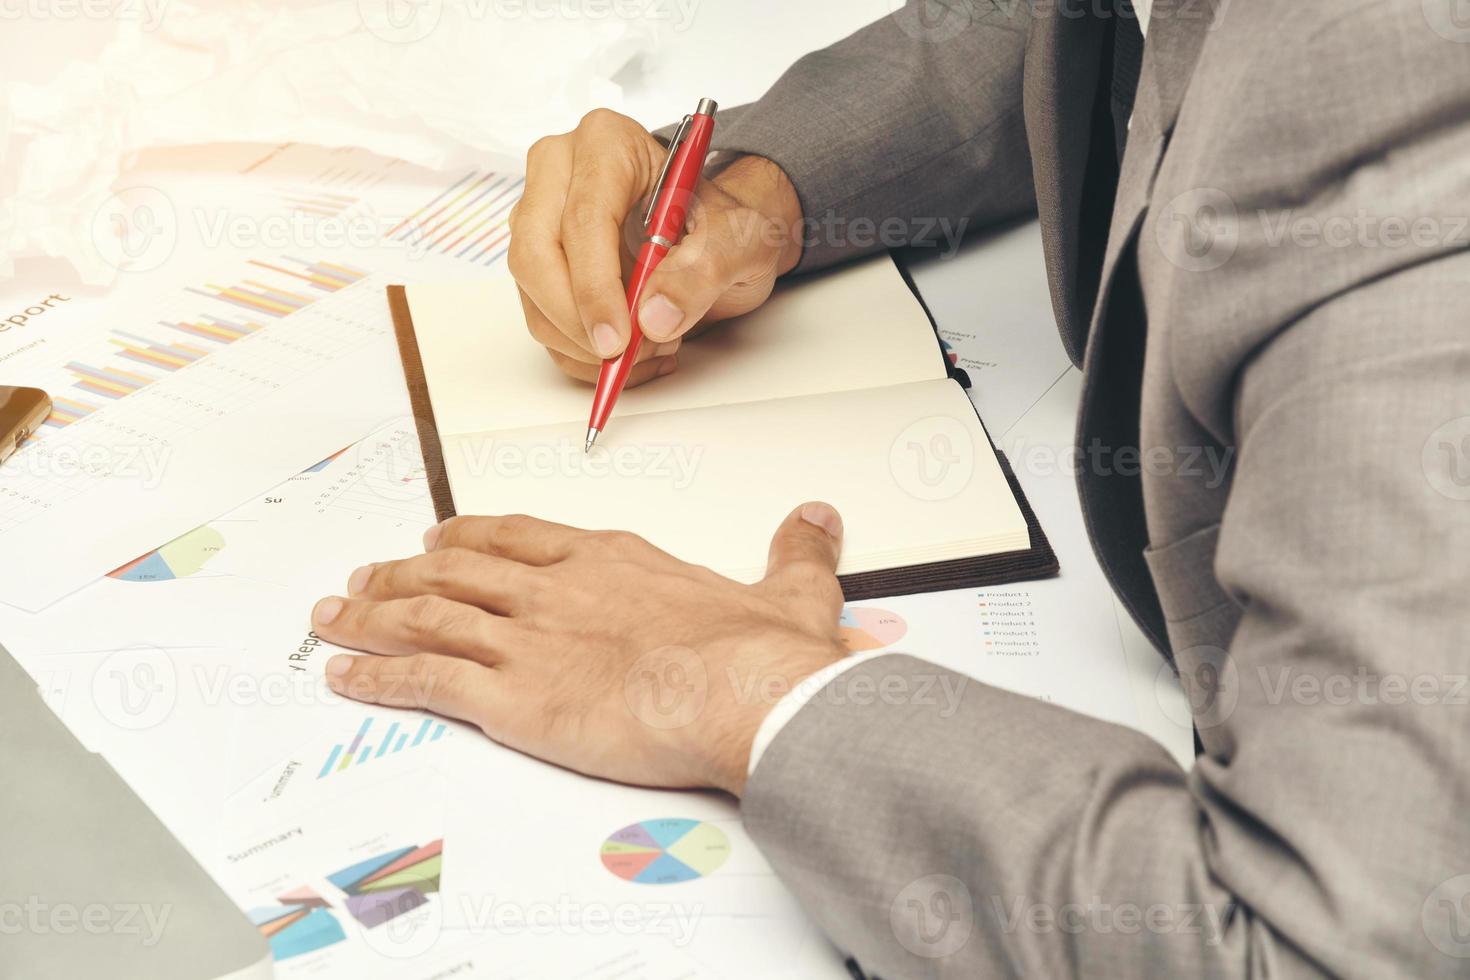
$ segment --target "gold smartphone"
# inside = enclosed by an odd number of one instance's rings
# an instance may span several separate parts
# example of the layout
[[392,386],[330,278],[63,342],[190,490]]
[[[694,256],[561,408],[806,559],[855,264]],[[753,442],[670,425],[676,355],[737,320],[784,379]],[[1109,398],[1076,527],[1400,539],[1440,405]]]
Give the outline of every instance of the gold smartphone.
[[26,438],[37,430],[51,412],[52,404],[50,396],[39,388],[7,386],[0,385],[0,464],[15,452]]

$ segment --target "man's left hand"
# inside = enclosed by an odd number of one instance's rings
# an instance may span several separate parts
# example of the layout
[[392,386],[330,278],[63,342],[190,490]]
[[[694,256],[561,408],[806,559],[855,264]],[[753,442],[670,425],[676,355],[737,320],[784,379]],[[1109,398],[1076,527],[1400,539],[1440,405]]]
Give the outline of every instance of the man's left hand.
[[674,558],[631,533],[584,531],[523,516],[454,518],[428,531],[425,555],[358,568],[349,580],[347,598],[323,598],[313,610],[314,629],[327,641],[380,655],[333,657],[326,670],[331,688],[354,699],[396,706],[423,708],[473,723],[501,744],[590,775],[659,787],[717,787],[740,795],[756,730],[781,693],[845,654],[837,628],[843,597],[835,573],[843,529],[838,514],[827,504],[808,503],[789,514],[773,536],[766,578],[747,586]]

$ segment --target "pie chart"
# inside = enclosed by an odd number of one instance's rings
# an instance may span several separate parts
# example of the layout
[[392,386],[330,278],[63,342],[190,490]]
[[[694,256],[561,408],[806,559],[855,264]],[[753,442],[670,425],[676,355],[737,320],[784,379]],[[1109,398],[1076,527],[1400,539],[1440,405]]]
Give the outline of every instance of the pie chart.
[[877,649],[896,643],[906,634],[907,626],[903,618],[890,611],[876,608],[860,607],[844,607],[839,622],[839,626],[842,639],[849,651],[854,653]]
[[628,826],[611,835],[602,845],[601,858],[606,869],[624,880],[640,884],[672,884],[697,879],[716,871],[730,857],[730,843],[725,833],[713,824],[690,819],[665,818],[642,821]]
[[223,550],[225,543],[223,535],[213,527],[206,525],[195,529],[107,574],[111,578],[132,582],[158,582],[188,577],[198,573],[213,556]]

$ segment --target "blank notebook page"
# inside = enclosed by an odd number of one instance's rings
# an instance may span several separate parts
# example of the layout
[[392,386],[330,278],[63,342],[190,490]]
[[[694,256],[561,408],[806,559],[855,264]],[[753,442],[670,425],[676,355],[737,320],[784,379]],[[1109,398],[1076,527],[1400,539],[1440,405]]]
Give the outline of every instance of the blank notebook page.
[[631,530],[679,557],[745,582],[763,576],[769,538],[785,514],[806,500],[827,500],[843,514],[846,530],[840,574],[862,572],[1026,549],[1030,543],[1026,524],[964,390],[947,376],[929,321],[888,259],[883,259],[806,282],[780,293],[755,313],[687,343],[677,373],[626,392],[590,458],[582,452],[592,388],[565,379],[526,333],[519,300],[512,281],[411,285],[406,292],[458,514],[525,514],[585,528]]
[[[928,318],[888,258],[805,279],[797,286],[780,289],[754,314],[714,328],[684,345],[675,374],[623,392],[607,431],[610,436],[620,420],[638,414],[941,379],[947,376]],[[587,422],[593,389],[562,374],[528,334],[517,288],[508,275],[485,280],[414,285],[406,289],[440,436],[576,421]]]

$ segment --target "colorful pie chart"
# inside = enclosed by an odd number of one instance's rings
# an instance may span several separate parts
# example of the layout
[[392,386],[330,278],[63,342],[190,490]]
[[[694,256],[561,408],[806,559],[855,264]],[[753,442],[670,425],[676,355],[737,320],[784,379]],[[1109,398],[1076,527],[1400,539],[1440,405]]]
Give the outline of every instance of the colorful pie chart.
[[715,825],[690,819],[665,818],[647,820],[628,826],[611,835],[602,845],[601,858],[606,869],[624,880],[640,884],[672,884],[697,879],[716,871],[731,856],[728,836]]
[[854,653],[883,648],[897,642],[906,634],[907,626],[903,618],[890,611],[876,608],[860,607],[844,607],[839,622],[841,636],[849,651]]
[[212,557],[224,549],[225,541],[223,535],[213,527],[206,525],[195,529],[109,573],[110,578],[132,582],[157,582],[189,577],[199,572]]

